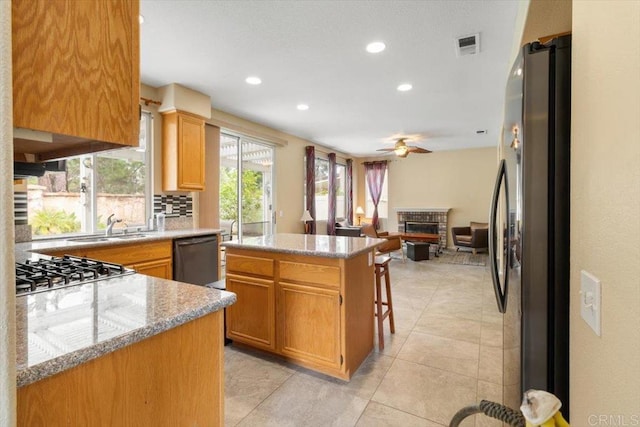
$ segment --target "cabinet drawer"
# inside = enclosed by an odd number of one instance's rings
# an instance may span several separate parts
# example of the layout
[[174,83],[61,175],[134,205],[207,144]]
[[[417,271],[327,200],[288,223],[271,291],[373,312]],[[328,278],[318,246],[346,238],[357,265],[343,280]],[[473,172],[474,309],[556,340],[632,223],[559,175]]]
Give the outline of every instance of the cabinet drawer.
[[274,260],[270,259],[232,254],[226,254],[226,268],[228,272],[234,272],[264,277],[273,278],[274,274]]
[[280,261],[279,265],[280,269],[280,279],[285,280],[307,283],[318,284],[338,288],[340,287],[340,267],[315,264],[294,262],[284,261]]
[[165,258],[172,259],[172,241],[171,240],[161,241],[112,246],[101,248],[95,248],[86,250],[87,257],[104,261],[127,265]]

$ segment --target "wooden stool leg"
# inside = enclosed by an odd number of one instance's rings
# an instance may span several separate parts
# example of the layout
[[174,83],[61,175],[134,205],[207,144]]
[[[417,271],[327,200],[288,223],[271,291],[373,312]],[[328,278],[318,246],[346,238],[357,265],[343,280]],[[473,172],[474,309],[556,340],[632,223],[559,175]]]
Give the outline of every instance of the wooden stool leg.
[[384,349],[384,339],[383,322],[384,318],[382,314],[383,313],[382,308],[381,282],[381,273],[380,269],[376,265],[375,271],[376,281],[375,285],[376,287],[375,291],[376,303],[376,312],[378,332],[379,350]]
[[390,332],[395,334],[395,327],[393,309],[391,291],[390,275],[388,267],[385,270],[385,282],[386,288],[387,308],[390,326]]

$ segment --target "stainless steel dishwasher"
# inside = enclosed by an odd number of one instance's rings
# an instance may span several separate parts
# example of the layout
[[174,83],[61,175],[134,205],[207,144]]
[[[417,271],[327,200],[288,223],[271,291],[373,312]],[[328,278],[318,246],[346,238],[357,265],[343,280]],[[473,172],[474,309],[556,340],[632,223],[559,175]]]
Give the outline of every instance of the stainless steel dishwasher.
[[174,240],[173,249],[173,280],[199,285],[204,285],[209,284],[218,280],[218,235],[207,235],[202,236],[178,239]]

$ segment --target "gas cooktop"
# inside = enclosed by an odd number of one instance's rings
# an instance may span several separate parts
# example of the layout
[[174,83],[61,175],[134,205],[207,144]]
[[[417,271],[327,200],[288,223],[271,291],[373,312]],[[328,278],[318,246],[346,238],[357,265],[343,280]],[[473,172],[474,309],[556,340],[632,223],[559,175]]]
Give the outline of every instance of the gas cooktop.
[[53,257],[27,261],[23,263],[16,263],[16,292],[18,296],[51,290],[51,289],[77,285],[117,276],[136,273],[136,272],[121,265],[95,260],[88,258],[65,255],[61,257]]

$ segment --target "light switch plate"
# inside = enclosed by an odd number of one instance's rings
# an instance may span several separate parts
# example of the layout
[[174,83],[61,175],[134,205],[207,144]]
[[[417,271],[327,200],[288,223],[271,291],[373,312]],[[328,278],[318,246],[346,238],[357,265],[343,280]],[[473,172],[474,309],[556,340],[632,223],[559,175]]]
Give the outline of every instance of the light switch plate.
[[166,214],[172,214],[173,212],[173,204],[167,204],[166,207]]
[[601,336],[601,283],[595,276],[581,269],[580,307],[581,316],[585,321],[594,331],[597,336]]

